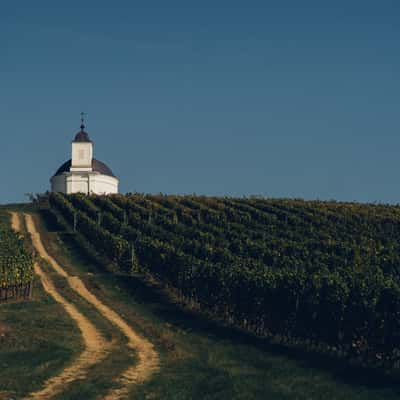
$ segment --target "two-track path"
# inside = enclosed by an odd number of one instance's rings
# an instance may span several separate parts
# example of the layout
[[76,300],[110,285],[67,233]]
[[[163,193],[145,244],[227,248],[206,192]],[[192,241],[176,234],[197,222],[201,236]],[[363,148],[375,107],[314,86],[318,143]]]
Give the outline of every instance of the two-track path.
[[[103,317],[108,320],[125,335],[128,340],[126,346],[137,354],[137,361],[120,375],[116,380],[118,387],[110,392],[102,398],[106,400],[116,400],[125,398],[129,391],[130,385],[142,383],[159,369],[159,356],[150,342],[136,333],[133,328],[122,319],[120,315],[102,302],[93,294],[86,287],[79,277],[69,275],[45,249],[39,233],[36,228],[34,220],[31,215],[25,213],[25,223],[35,249],[42,258],[49,263],[56,273],[65,278],[71,289],[81,296],[100,312]],[[94,325],[79,311],[75,305],[67,301],[58,291],[49,276],[40,268],[39,264],[35,262],[35,271],[41,280],[45,290],[58,302],[63,306],[66,311],[76,323],[81,332],[84,344],[84,352],[59,374],[45,382],[43,390],[31,394],[28,398],[33,400],[48,399],[65,389],[66,384],[78,379],[84,379],[87,371],[91,366],[102,361],[110,352],[112,344],[106,341]],[[12,226],[17,231],[21,231],[21,223],[19,214],[12,213]]]
[[[77,309],[75,305],[66,300],[59,292],[56,288],[51,278],[46,275],[38,263],[36,261],[33,268],[40,279],[45,290],[55,301],[59,303],[76,323],[81,333],[84,344],[84,350],[77,359],[76,359],[59,374],[51,378],[44,383],[44,387],[39,391],[30,394],[28,398],[33,400],[40,399],[46,400],[61,392],[67,384],[78,379],[84,379],[87,371],[91,366],[103,360],[107,354],[110,346],[92,323]],[[45,251],[38,235],[35,230],[31,218],[29,218],[29,230],[33,240],[35,236],[34,246],[41,256],[49,261],[50,256]],[[14,230],[21,231],[21,221],[19,215],[12,213],[12,226]]]

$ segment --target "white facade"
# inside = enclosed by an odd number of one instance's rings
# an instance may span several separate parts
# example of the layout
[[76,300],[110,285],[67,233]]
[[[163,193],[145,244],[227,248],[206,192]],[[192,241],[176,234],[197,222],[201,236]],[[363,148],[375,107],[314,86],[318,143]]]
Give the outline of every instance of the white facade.
[[98,194],[109,194],[118,193],[119,182],[117,178],[101,174],[97,172],[81,172],[83,173],[73,172],[68,173],[66,172],[61,175],[56,175],[51,178],[51,192],[59,192],[68,194],[73,193]]
[[50,179],[52,192],[59,192],[67,194],[75,193],[94,194],[111,194],[118,193],[119,180],[113,174],[109,168],[103,163],[93,158],[93,145],[88,136],[83,130],[83,124],[80,131],[76,136],[72,144],[72,155],[71,160],[62,165],[54,176]]
[[93,142],[72,142],[72,150],[71,171],[79,171],[77,172],[86,171],[92,171],[93,149]]

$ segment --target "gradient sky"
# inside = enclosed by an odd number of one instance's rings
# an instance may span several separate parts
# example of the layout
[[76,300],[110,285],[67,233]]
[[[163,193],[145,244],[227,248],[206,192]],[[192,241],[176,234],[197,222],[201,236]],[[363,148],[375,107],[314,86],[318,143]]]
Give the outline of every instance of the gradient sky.
[[121,180],[121,191],[206,194],[239,196],[256,194],[271,197],[292,197],[399,203],[400,199],[400,75],[400,3],[396,1],[297,1],[234,1],[150,1],[4,1],[0,5],[0,132],[1,144],[0,177],[1,182],[0,203],[22,201],[26,192],[43,192],[49,188],[49,179],[61,163],[70,158],[70,143],[80,124],[79,112],[87,111],[86,129],[95,143],[95,157],[107,163]]

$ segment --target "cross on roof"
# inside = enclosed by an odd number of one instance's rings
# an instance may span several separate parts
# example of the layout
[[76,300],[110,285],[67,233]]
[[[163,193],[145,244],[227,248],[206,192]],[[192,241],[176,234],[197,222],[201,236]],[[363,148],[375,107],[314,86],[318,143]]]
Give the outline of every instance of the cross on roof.
[[80,113],[81,117],[81,129],[83,130],[85,128],[84,123],[84,116],[87,115],[86,113],[82,112]]

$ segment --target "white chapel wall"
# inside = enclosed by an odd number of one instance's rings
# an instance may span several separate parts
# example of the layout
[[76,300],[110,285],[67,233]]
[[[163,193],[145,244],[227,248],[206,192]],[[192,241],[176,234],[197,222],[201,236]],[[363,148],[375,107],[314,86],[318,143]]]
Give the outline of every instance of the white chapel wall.
[[72,142],[72,158],[71,171],[75,170],[92,170],[93,148],[93,144],[89,142]]
[[67,193],[81,193],[88,194],[89,192],[89,182],[88,175],[86,174],[80,174],[74,173],[68,176],[67,177]]
[[117,178],[105,175],[97,174],[95,175],[91,175],[90,180],[90,192],[97,194],[111,194],[118,193],[118,188],[119,182]]
[[98,194],[111,194],[118,193],[119,189],[119,182],[117,178],[97,173],[78,173],[74,172],[72,173],[65,173],[51,178],[51,190],[54,192],[58,192],[70,194],[73,193],[82,193],[87,194],[91,193]]

